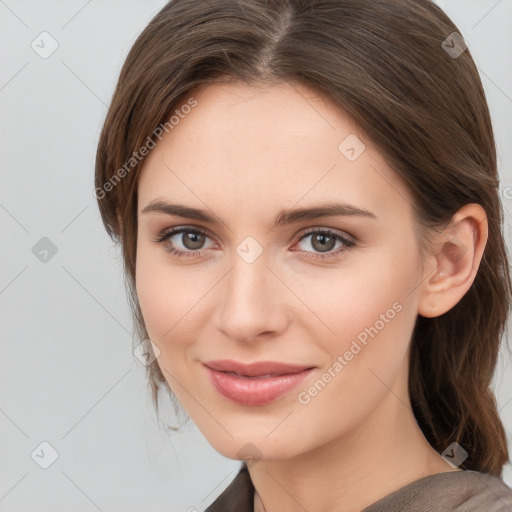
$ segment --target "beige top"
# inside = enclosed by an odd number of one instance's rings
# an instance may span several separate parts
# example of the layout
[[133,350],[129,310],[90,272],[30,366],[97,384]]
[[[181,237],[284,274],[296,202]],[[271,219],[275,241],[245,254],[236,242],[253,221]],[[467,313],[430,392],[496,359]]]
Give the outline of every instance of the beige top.
[[[475,471],[467,470],[465,471],[450,471],[427,476],[413,482],[395,491],[362,510],[361,512],[507,512],[512,512],[512,490],[500,479],[491,475]],[[245,462],[236,477],[220,496],[207,508],[205,512],[254,512],[254,488]]]

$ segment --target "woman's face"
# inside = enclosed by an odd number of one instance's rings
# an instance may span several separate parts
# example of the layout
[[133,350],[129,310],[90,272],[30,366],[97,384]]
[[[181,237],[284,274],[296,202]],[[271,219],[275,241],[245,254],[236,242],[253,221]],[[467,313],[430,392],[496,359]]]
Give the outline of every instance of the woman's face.
[[[418,311],[420,284],[425,277],[416,237],[410,195],[393,171],[345,113],[309,89],[292,83],[261,88],[230,84],[210,86],[193,95],[198,105],[180,110],[179,121],[148,155],[141,173],[138,192],[138,237],[136,273],[137,293],[150,339],[161,351],[156,363],[186,411],[214,448],[228,458],[290,458],[326,444],[385,415],[385,409],[407,401],[408,346]],[[309,369],[291,376],[244,377],[207,369],[220,359],[247,364],[264,361],[290,364]],[[167,205],[177,205],[215,217],[213,222],[189,213],[183,217]],[[338,204],[328,215],[305,215],[307,209],[321,209]],[[271,373],[289,373],[287,369],[266,369]]]

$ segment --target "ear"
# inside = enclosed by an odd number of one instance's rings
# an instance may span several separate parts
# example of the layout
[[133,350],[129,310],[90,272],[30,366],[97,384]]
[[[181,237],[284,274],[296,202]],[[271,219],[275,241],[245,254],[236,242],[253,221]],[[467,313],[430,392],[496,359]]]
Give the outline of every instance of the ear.
[[461,208],[452,218],[447,228],[438,233],[429,245],[429,253],[426,258],[425,268],[428,273],[421,286],[421,290],[418,313],[425,317],[438,317],[453,308],[467,292],[473,283],[479,267],[488,238],[488,227],[487,216],[484,209],[479,204],[468,204]]

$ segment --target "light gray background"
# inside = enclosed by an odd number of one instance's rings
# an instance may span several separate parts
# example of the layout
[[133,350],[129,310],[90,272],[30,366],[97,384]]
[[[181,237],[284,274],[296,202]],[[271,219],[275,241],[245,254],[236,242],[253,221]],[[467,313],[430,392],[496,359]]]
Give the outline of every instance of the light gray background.
[[[0,212],[1,238],[0,295],[1,314],[0,510],[5,512],[178,511],[204,510],[234,477],[241,463],[222,457],[205,440],[191,421],[170,437],[157,427],[142,366],[131,353],[131,319],[125,295],[120,256],[104,231],[93,194],[94,157],[99,133],[122,63],[136,36],[166,2],[162,0],[74,0],[70,1],[0,0],[0,50],[2,55],[0,81],[1,125],[0,148],[1,162]],[[444,0],[439,3],[459,27],[481,72],[492,114],[497,139],[509,248],[512,205],[512,65],[512,0]],[[512,369],[505,351],[499,363],[494,386],[510,441],[512,437]],[[60,46],[51,56],[44,60],[30,46],[43,30],[49,32]],[[37,258],[32,249],[45,236],[58,250],[44,262]],[[35,449],[41,462],[51,451],[39,445],[46,440],[59,455],[49,469],[42,469],[31,456]],[[512,486],[511,465],[506,466],[504,480]]]

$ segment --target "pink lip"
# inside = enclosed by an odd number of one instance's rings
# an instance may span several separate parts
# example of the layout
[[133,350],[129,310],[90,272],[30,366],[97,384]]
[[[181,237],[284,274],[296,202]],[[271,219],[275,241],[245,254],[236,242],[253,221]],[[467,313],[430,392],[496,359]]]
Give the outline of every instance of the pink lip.
[[253,363],[248,365],[228,360],[220,360],[203,363],[207,370],[214,386],[222,395],[231,400],[244,405],[263,405],[269,403],[289,391],[296,386],[314,369],[310,366],[300,366],[268,361]]

